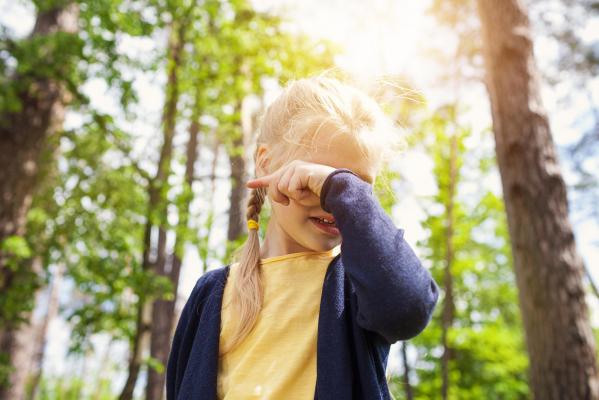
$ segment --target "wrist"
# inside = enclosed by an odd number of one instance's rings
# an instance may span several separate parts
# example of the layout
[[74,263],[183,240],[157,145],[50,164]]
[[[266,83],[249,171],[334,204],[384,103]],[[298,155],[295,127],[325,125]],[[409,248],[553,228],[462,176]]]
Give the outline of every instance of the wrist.
[[362,180],[356,173],[351,170],[347,168],[337,168],[328,175],[325,179],[321,188],[320,197],[320,205],[323,210],[327,212],[331,211],[325,208],[325,201],[327,193],[331,185],[332,180],[333,176],[334,176],[340,173],[349,173],[357,177]]

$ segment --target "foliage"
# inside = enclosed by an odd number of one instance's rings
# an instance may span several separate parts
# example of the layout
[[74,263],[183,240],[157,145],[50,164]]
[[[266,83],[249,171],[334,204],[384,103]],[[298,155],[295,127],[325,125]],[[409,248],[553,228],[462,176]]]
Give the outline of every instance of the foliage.
[[[58,137],[59,154],[47,162],[28,214],[26,235],[11,237],[0,245],[11,256],[9,266],[17,272],[15,289],[0,296],[5,325],[21,323],[34,307],[33,293],[49,280],[52,265],[66,265],[69,299],[60,310],[72,329],[70,348],[72,355],[84,357],[94,351],[91,339],[99,333],[129,344],[138,333],[136,323],[138,301],[175,298],[172,281],[142,268],[144,248],[144,230],[149,220],[167,230],[169,254],[183,258],[188,244],[197,248],[203,270],[212,262],[223,264],[246,237],[215,246],[213,233],[222,216],[216,214],[212,182],[200,182],[195,174],[206,167],[210,144],[215,158],[220,144],[230,160],[239,155],[249,159],[242,124],[242,101],[252,95],[264,104],[265,86],[270,80],[280,84],[333,67],[338,46],[285,30],[286,18],[253,9],[248,1],[143,0],[139,1],[111,0],[86,1],[38,0],[29,3],[40,13],[72,3],[78,7],[77,31],[17,37],[5,27],[0,27],[0,124],[23,109],[22,96],[35,94],[36,83],[46,78],[66,87],[71,122]],[[428,237],[418,243],[422,258],[438,283],[443,287],[449,244],[454,249],[450,267],[456,306],[453,324],[448,330],[449,345],[455,356],[450,362],[450,399],[528,399],[527,360],[523,338],[502,198],[485,184],[498,179],[489,131],[476,132],[458,120],[465,111],[452,104],[431,112],[418,105],[406,102],[389,104],[388,114],[404,121],[415,131],[409,137],[410,146],[430,157],[437,193],[419,199],[425,208],[424,228]],[[456,39],[455,45],[439,50],[437,55],[448,64],[446,77],[456,81],[480,80],[482,69],[473,0],[434,1],[429,10]],[[163,181],[151,182],[161,147],[154,142],[164,128],[165,116],[147,116],[140,108],[139,77],[143,75],[161,83],[173,68],[179,73],[176,84],[164,84],[160,96],[177,92],[173,161]],[[443,292],[430,325],[421,335],[405,343],[417,356],[409,376],[416,399],[438,398],[441,388],[441,312],[444,300]],[[83,398],[88,377],[42,377],[39,399]],[[402,174],[387,165],[378,177],[374,189],[384,209],[390,214],[402,199],[396,195],[406,189]],[[183,172],[188,156],[180,138],[183,131],[191,134],[193,123],[198,124],[199,158],[189,184]],[[167,37],[178,28],[183,29],[182,57],[177,61],[168,56]],[[101,81],[116,108],[98,106],[88,88]],[[577,71],[593,72],[597,64],[588,50],[584,60],[563,58]],[[95,383],[95,399],[113,398],[111,380],[101,376]],[[406,398],[402,377],[393,377],[390,386],[396,399]],[[161,204],[153,210],[148,204],[151,184],[159,186]],[[145,365],[162,373],[165,367],[158,359],[145,357]],[[130,49],[147,42],[154,44],[143,55],[134,55]],[[266,203],[260,222],[263,234],[271,211]],[[0,357],[0,380],[7,376],[10,366]],[[150,120],[149,132],[138,132],[138,122]],[[31,271],[33,257],[38,257],[44,271]],[[141,133],[150,138],[143,153],[139,153]],[[581,42],[573,41],[569,49],[574,51]],[[455,175],[451,175],[451,158],[455,163]],[[589,173],[588,187],[596,187]],[[583,153],[579,164],[589,157]]]
[[[442,292],[430,325],[420,335],[406,343],[415,348],[418,355],[411,377],[415,399],[438,398],[441,392],[441,357],[443,353],[441,315],[447,299],[444,273],[449,259],[453,284],[454,320],[448,331],[448,344],[454,356],[449,363],[449,399],[473,399],[484,398],[523,399],[528,397],[527,369],[528,363],[524,346],[507,233],[502,199],[484,185],[487,180],[497,174],[487,131],[475,136],[470,129],[455,122],[459,111],[455,105],[448,105],[437,110],[417,127],[413,145],[426,151],[432,158],[438,192],[422,199],[427,215],[424,225],[429,237],[417,242],[436,282],[440,285]],[[395,398],[405,398],[404,388],[397,377],[393,382]],[[448,252],[450,242],[452,251],[450,259]]]
[[[60,309],[72,328],[70,351],[81,354],[93,351],[91,339],[95,334],[107,334],[114,339],[132,342],[137,333],[136,308],[139,299],[174,299],[173,282],[141,267],[144,244],[144,229],[149,218],[180,238],[175,249],[168,249],[182,258],[186,243],[196,244],[204,263],[217,254],[208,241],[214,214],[211,209],[204,208],[194,214],[187,210],[188,205],[204,197],[174,171],[187,160],[180,148],[175,147],[175,164],[162,182],[152,182],[152,160],[158,149],[151,149],[148,163],[133,153],[137,137],[131,130],[131,122],[140,119],[135,81],[142,73],[160,77],[173,66],[167,56],[166,42],[161,40],[148,55],[134,56],[122,43],[154,40],[177,26],[184,30],[183,55],[176,66],[180,78],[175,86],[166,86],[163,92],[178,90],[175,130],[180,131],[188,122],[203,121],[208,117],[217,122],[215,126],[200,124],[200,142],[219,140],[231,156],[243,149],[236,144],[241,132],[240,100],[251,94],[261,96],[264,78],[270,78],[280,82],[331,66],[333,53],[329,44],[284,32],[281,18],[253,10],[246,1],[210,1],[199,3],[189,0],[150,0],[138,2],[102,0],[95,2],[75,2],[37,1],[35,5],[37,14],[52,12],[56,8],[76,6],[78,29],[72,33],[62,32],[18,38],[3,27],[0,43],[0,114],[17,113],[22,109],[21,94],[32,90],[40,79],[48,79],[67,88],[69,110],[77,122],[59,134],[57,145],[60,151],[56,159],[49,160],[29,213],[26,237],[13,237],[2,244],[13,256],[14,267],[27,272],[18,263],[31,263],[30,255],[42,257],[43,275],[22,274],[22,283],[10,294],[1,296],[1,304],[14,321],[34,306],[32,294],[49,279],[48,265],[65,264],[71,300]],[[88,97],[86,85],[102,81],[121,110],[99,109]],[[66,386],[58,382],[48,395],[67,398],[79,390],[79,383],[73,381]],[[157,184],[162,201],[159,208],[149,209],[149,187]],[[146,363],[160,371],[163,366],[151,356]]]

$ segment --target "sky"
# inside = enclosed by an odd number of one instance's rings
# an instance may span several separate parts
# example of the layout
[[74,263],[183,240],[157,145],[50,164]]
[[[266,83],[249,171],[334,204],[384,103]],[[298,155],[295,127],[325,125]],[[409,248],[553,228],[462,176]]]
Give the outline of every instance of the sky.
[[[328,38],[342,44],[347,51],[337,59],[339,65],[353,73],[360,80],[369,81],[384,75],[399,73],[412,79],[412,84],[423,93],[429,104],[429,110],[451,98],[452,92],[436,80],[442,67],[426,56],[430,46],[453,46],[435,26],[437,22],[424,14],[431,0],[409,1],[375,0],[367,2],[355,0],[301,1],[277,0],[253,0],[257,9],[284,12],[290,17],[289,29],[307,33],[312,36]],[[424,214],[418,197],[434,193],[435,187],[431,172],[432,164],[425,155],[414,152],[403,156],[397,162],[405,180],[398,195],[400,201],[393,211],[393,219],[406,230],[405,238],[419,253],[414,244],[426,235],[421,226]],[[139,121],[122,123],[135,132],[139,132],[139,140],[134,152],[140,159],[159,144],[155,132],[162,105],[164,77],[139,74],[134,85],[140,93],[139,113],[145,117]],[[581,128],[576,122],[588,105],[584,96],[575,96],[571,107],[565,108],[557,103],[557,99],[568,87],[559,85],[555,87],[543,86],[542,95],[551,122],[555,142],[560,146],[572,142],[580,136]],[[57,319],[50,327],[50,341],[45,365],[57,373],[80,369],[79,365],[70,363],[63,357],[69,334],[66,322]],[[485,129],[491,125],[489,106],[484,88],[480,85],[460,92],[460,99],[470,110],[462,117],[476,130]],[[579,220],[573,217],[578,249],[589,267],[595,266],[599,260],[599,248],[593,243],[599,236],[597,221]],[[34,24],[30,11],[20,2],[0,0],[0,21],[14,29],[18,34],[26,35]],[[194,249],[189,247],[184,260],[179,297],[183,300],[187,298],[200,273],[200,261]],[[91,94],[95,106],[106,111],[113,110],[117,107],[109,90],[102,81],[93,81],[86,86],[85,91]],[[220,219],[216,221],[216,226],[227,227],[226,215],[228,208],[228,183],[219,184],[213,200]],[[537,61],[542,68],[550,63],[555,51],[549,42],[536,35],[535,48]],[[150,50],[157,44],[152,40],[133,40],[122,45],[127,52],[139,54]],[[396,373],[399,369],[399,345],[393,345],[388,368]],[[594,326],[599,326],[599,305],[596,298],[589,296]],[[216,231],[210,242],[214,247],[221,247],[226,237],[226,229]],[[595,79],[588,83],[595,102],[599,102],[599,80]],[[585,28],[585,35],[599,39],[599,27],[595,24]],[[113,354],[125,356],[126,348],[115,344],[111,349]],[[71,113],[66,124],[77,125],[82,117]],[[219,167],[218,175],[225,176],[229,173],[224,161]],[[498,179],[489,182],[496,192],[501,192],[500,183]],[[106,348],[106,338],[99,337],[96,341],[99,348]],[[564,166],[563,171],[566,182],[572,178],[571,174]],[[592,272],[596,282],[599,282],[599,270],[595,267]],[[268,97],[275,97],[278,88],[273,88]],[[207,268],[216,268],[221,266],[213,263]],[[120,387],[123,382],[116,380],[115,386]],[[163,40],[159,35],[155,40]]]

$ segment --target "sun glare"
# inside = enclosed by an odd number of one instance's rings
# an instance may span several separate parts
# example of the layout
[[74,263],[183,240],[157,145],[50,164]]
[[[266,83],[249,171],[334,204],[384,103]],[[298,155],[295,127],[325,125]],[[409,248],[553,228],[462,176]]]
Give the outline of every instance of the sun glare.
[[433,62],[426,59],[426,50],[432,45],[434,29],[432,18],[425,13],[430,1],[408,2],[381,0],[366,2],[353,0],[320,2],[313,0],[298,2],[293,1],[254,0],[255,7],[262,11],[270,11],[287,17],[294,22],[288,26],[290,30],[302,32],[313,37],[329,39],[339,44],[344,50],[337,60],[338,65],[351,73],[359,80],[366,80],[390,74],[404,76],[409,76],[411,80],[424,84],[428,77],[433,76]]

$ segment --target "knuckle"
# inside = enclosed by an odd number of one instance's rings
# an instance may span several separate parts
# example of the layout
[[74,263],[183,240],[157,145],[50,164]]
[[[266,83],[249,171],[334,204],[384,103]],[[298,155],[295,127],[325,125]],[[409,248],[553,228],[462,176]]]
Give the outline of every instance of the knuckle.
[[277,199],[278,197],[278,191],[276,189],[272,188],[270,190],[269,188],[269,193],[271,198],[273,199]]

